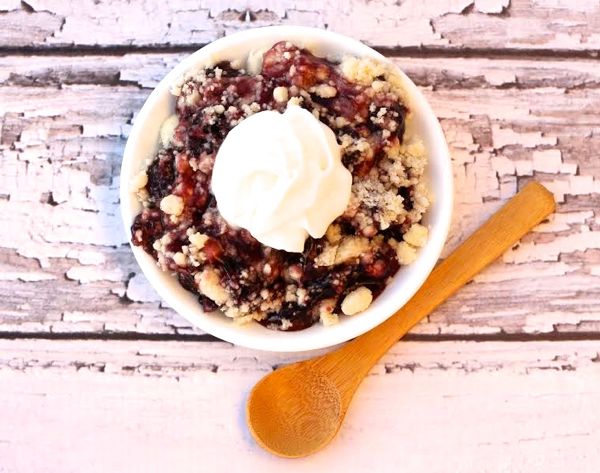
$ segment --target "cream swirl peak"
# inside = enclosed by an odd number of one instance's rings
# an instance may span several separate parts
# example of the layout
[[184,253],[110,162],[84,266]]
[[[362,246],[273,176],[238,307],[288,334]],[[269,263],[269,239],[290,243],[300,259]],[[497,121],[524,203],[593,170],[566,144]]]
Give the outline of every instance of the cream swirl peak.
[[351,195],[352,175],[341,163],[341,151],[332,130],[320,121],[311,113],[295,104],[289,104],[284,114],[274,111],[262,111],[246,118],[228,133],[217,154],[212,176],[212,189],[220,213],[230,225],[245,228],[259,241],[265,245],[290,252],[302,252],[308,235],[317,238],[322,237],[331,223],[345,211]]

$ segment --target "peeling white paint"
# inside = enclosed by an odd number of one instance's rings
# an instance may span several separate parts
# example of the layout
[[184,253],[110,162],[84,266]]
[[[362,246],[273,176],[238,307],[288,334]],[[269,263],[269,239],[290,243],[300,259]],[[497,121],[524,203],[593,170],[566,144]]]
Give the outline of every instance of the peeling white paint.
[[495,172],[500,176],[513,175],[516,171],[515,167],[515,163],[509,159],[503,156],[496,156],[491,158],[491,164]]
[[570,230],[577,224],[588,221],[586,220],[593,218],[595,212],[591,211],[583,211],[579,212],[554,213],[548,218],[548,222],[540,224],[533,229],[534,232],[553,233]]
[[492,128],[494,146],[499,149],[511,145],[517,145],[529,148],[533,148],[545,145],[554,146],[557,144],[557,140],[556,136],[545,136],[540,132],[517,132],[510,128],[503,128],[498,125],[493,125]]
[[569,176],[565,179],[555,179],[545,183],[547,188],[553,192],[558,202],[565,202],[565,195],[588,195],[596,193],[600,193],[600,179],[596,179],[592,176],[588,175],[586,176]]
[[484,76],[486,80],[490,85],[497,86],[508,84],[512,84],[517,81],[517,77],[512,71],[500,70],[494,70],[487,72]]
[[75,280],[82,284],[86,284],[91,282],[104,281],[121,281],[125,278],[123,272],[120,268],[108,269],[104,269],[92,266],[76,266],[69,269],[66,273],[66,277],[71,280]]
[[533,152],[533,170],[536,171],[555,174],[561,172],[562,158],[561,150],[556,149],[548,149],[550,150],[536,151]]
[[521,243],[517,249],[513,249],[504,254],[503,261],[507,263],[522,263],[536,261],[558,261],[559,254],[567,254],[579,251],[584,251],[590,249],[600,249],[600,231],[588,231],[590,230],[565,236],[558,236],[548,243],[539,243],[531,242]]
[[130,279],[128,283],[126,294],[129,299],[135,302],[154,302],[161,301],[161,299],[147,281],[143,274],[139,273]]
[[510,5],[510,0],[475,0],[475,6],[477,10],[483,13],[500,13],[506,8]]
[[103,253],[97,251],[89,250],[69,250],[65,257],[76,259],[83,265],[102,265],[105,261],[105,257]]
[[551,264],[534,264],[524,267],[521,265],[494,265],[474,278],[474,282],[489,283],[504,281],[516,281],[520,279],[542,278],[550,276],[554,276],[565,275],[577,269],[577,266],[558,262]]

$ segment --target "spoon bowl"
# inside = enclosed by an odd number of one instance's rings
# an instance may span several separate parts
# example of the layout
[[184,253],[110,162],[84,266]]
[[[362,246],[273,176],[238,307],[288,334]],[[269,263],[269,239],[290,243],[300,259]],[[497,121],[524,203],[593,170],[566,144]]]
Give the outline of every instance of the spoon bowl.
[[297,363],[280,369],[263,378],[251,391],[247,407],[248,424],[255,439],[264,448],[285,457],[294,458],[313,453],[329,443],[340,428],[344,413],[340,393],[336,385],[326,376],[312,369],[305,363]]

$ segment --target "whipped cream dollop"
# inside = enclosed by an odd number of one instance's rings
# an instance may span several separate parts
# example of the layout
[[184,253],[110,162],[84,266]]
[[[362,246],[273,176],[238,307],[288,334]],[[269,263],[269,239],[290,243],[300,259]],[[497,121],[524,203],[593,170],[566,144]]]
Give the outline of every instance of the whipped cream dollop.
[[328,227],[347,207],[351,193],[352,175],[341,163],[341,151],[332,130],[303,108],[290,103],[284,114],[274,111],[261,111],[243,120],[228,133],[217,154],[212,176],[212,189],[221,215],[232,226],[245,228],[259,241],[265,245],[290,252],[302,252],[308,235],[318,239],[324,235]]

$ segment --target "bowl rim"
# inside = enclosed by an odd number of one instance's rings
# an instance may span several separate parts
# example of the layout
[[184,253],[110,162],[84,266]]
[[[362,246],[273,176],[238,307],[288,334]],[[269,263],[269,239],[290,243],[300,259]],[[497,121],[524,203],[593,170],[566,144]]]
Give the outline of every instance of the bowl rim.
[[[250,44],[270,38],[275,42],[281,40],[327,44],[331,43],[340,46],[341,52],[371,57],[391,63],[386,57],[358,40],[327,30],[302,26],[268,26],[241,31],[221,38],[201,48],[182,60],[161,80],[148,97],[134,120],[123,154],[120,177],[120,199],[121,215],[129,244],[142,271],[151,286],[167,304],[194,326],[225,341],[257,350],[280,352],[300,352],[329,347],[345,342],[366,332],[389,318],[413,296],[426,280],[436,263],[443,249],[451,222],[453,206],[453,176],[449,151],[441,126],[430,105],[416,86],[397,66],[393,65],[403,79],[411,103],[416,103],[420,112],[427,121],[428,132],[436,142],[436,152],[441,154],[436,164],[439,183],[436,193],[438,198],[432,205],[437,207],[438,220],[430,231],[428,242],[420,251],[416,261],[406,267],[417,273],[409,277],[402,287],[403,293],[394,295],[394,303],[390,302],[377,311],[370,312],[392,283],[388,285],[367,312],[351,317],[352,322],[340,323],[315,332],[312,327],[298,332],[281,332],[263,328],[260,337],[257,332],[231,322],[223,324],[224,315],[203,313],[194,297],[195,308],[190,305],[190,298],[184,295],[181,291],[191,295],[169,274],[160,270],[152,257],[131,243],[131,224],[137,212],[132,210],[135,205],[130,186],[131,179],[140,171],[140,165],[134,166],[135,155],[140,146],[148,146],[142,132],[160,100],[176,79],[194,67],[210,61],[232,47],[247,47],[248,53],[254,49]],[[394,281],[401,275],[400,271],[393,277]]]

